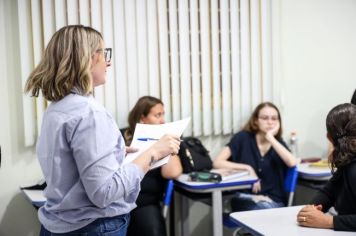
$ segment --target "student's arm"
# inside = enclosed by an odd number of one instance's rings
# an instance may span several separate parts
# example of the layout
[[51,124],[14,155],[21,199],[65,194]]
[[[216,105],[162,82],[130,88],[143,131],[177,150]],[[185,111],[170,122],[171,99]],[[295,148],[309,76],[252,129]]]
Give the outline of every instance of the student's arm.
[[174,179],[178,177],[182,174],[183,169],[178,155],[172,155],[169,160],[167,164],[163,165],[161,168],[161,174],[164,178],[169,179]]
[[321,211],[321,206],[307,205],[301,209],[297,216],[297,220],[300,225],[308,227],[319,228],[326,228],[333,229],[336,231],[351,231],[356,232],[356,214],[350,215],[341,215],[333,216],[326,214]]
[[236,163],[228,160],[231,155],[231,151],[229,147],[227,146],[226,145],[214,160],[213,163],[213,167],[216,168],[225,168],[232,169],[245,170],[249,171],[249,173],[254,175],[255,176],[256,176],[255,172],[251,166],[246,164]]
[[333,218],[333,222],[334,230],[337,231],[351,231],[356,232],[356,214],[354,215],[342,215],[334,216]]
[[[240,163],[236,163],[228,160],[231,155],[231,152],[230,147],[227,146],[223,148],[223,149],[214,160],[213,163],[213,167],[216,168],[224,168],[242,170],[247,170],[251,176],[258,178],[257,174],[256,173],[253,168],[249,165]],[[253,183],[252,192],[254,193],[258,193],[261,189],[260,181],[257,181],[254,185]]]
[[326,184],[323,188],[319,190],[310,203],[316,205],[322,205],[322,210],[323,212],[327,212],[334,203],[335,201],[335,194],[337,190],[335,188],[334,183],[335,181],[333,176]]
[[297,162],[296,159],[292,153],[277,140],[274,136],[274,132],[272,129],[271,131],[266,133],[265,137],[271,144],[274,149],[283,161],[288,167],[292,167],[296,166]]

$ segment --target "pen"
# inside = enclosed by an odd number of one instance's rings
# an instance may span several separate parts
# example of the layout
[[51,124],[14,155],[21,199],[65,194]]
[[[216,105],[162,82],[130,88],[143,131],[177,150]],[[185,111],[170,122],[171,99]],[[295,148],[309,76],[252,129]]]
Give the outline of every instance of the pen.
[[152,138],[137,138],[138,141],[156,141],[160,139]]

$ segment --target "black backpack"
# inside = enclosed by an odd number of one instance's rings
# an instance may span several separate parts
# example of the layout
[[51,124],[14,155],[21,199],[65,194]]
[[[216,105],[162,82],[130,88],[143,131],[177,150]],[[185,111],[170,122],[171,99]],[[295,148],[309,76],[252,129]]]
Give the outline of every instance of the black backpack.
[[186,137],[181,141],[179,153],[178,154],[180,158],[182,165],[183,169],[183,173],[189,173],[193,171],[204,171],[212,169],[212,162],[209,153],[209,151],[204,147],[199,139],[192,137]]

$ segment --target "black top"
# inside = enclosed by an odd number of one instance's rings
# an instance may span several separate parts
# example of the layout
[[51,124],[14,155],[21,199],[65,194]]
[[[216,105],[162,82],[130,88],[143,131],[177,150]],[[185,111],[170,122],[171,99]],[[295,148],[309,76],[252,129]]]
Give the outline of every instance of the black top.
[[[245,131],[241,131],[233,136],[233,137],[227,145],[230,149],[232,154],[231,155],[230,160],[234,162],[246,164],[250,165],[255,171],[261,181],[261,190],[260,194],[269,196],[273,201],[277,202],[281,202],[286,204],[287,200],[287,196],[284,187],[284,181],[288,167],[279,156],[272,146],[263,157],[262,157],[258,148],[256,138],[256,134],[249,132]],[[281,144],[287,148],[286,144],[282,140],[278,140]]]
[[163,199],[163,195],[167,184],[167,180],[162,177],[161,174],[161,168],[156,168],[152,170],[151,170],[146,174],[141,182],[141,188],[140,192],[136,201],[137,206],[139,207],[154,204],[159,204]]
[[312,204],[322,204],[324,212],[328,211],[330,207],[334,206],[335,209],[338,213],[338,215],[333,217],[334,229],[338,231],[356,231],[356,161],[354,161],[345,167],[339,169],[335,172],[333,176],[328,182],[323,189],[321,189],[312,201]]

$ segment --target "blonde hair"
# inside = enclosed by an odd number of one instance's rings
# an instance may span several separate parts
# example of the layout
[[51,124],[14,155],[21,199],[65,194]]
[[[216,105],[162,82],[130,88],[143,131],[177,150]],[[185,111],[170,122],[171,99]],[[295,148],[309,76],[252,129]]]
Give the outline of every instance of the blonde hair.
[[41,89],[43,97],[50,101],[58,101],[73,91],[81,95],[88,95],[92,90],[92,77],[90,69],[93,55],[99,48],[103,40],[102,35],[93,28],[80,25],[66,26],[57,31],[52,37],[46,48],[43,56],[40,62],[32,72],[27,81],[25,87],[25,93],[31,93],[31,96],[37,97]]

